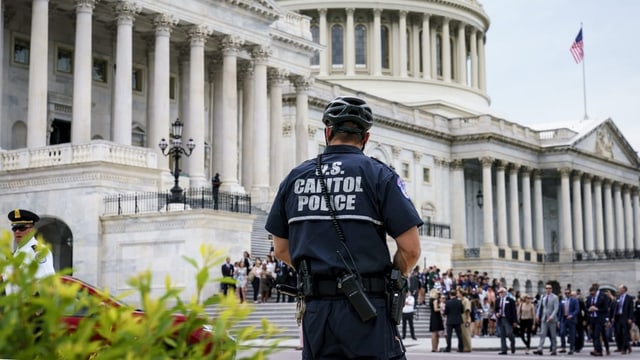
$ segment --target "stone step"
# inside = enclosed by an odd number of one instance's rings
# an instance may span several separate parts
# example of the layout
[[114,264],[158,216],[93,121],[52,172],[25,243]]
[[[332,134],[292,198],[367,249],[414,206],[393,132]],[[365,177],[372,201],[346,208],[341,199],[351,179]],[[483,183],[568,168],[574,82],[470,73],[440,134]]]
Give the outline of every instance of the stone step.
[[[297,338],[299,330],[295,318],[296,304],[283,302],[278,303],[274,302],[251,304],[253,311],[248,318],[239,322],[236,327],[230,330],[233,332],[248,326],[260,327],[263,319],[267,319],[272,324],[279,328],[282,332],[277,335],[278,338]],[[417,338],[422,339],[430,337],[429,328],[429,311],[428,306],[419,305],[414,314],[414,326]],[[216,306],[211,306],[206,309],[207,316],[216,317],[218,310]],[[399,329],[401,333],[402,328],[400,324]]]

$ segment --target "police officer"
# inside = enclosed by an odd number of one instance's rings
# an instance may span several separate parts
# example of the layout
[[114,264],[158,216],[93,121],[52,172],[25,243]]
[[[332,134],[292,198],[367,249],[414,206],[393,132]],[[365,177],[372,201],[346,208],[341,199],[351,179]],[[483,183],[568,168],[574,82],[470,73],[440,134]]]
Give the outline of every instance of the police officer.
[[[45,245],[40,243],[36,238],[36,232],[35,225],[40,219],[38,215],[28,210],[16,209],[8,213],[8,218],[10,221],[15,243],[14,250],[14,257],[21,253],[25,253],[24,264],[28,264],[33,261],[38,261],[38,268],[35,275],[36,279],[42,278],[55,273],[52,253]],[[17,291],[16,285],[5,287],[7,295]],[[11,267],[6,267],[2,278],[7,279],[13,270]]]
[[[327,146],[324,153],[295,167],[282,182],[267,219],[266,228],[273,235],[276,257],[294,266],[302,280],[306,306],[302,321],[304,345],[302,359],[337,359],[356,358],[379,359],[404,359],[404,348],[397,329],[389,314],[385,280],[394,266],[407,276],[419,259],[420,249],[418,229],[422,222],[408,196],[401,179],[390,167],[363,154],[364,147],[369,139],[373,118],[371,109],[362,99],[354,97],[339,97],[327,104],[323,116]],[[360,280],[367,297],[376,310],[376,315],[365,321],[342,290],[341,282],[348,273],[355,273]],[[386,241],[387,233],[396,240],[397,248],[392,260]],[[335,223],[325,197],[335,212]],[[337,235],[339,226],[344,236]]]

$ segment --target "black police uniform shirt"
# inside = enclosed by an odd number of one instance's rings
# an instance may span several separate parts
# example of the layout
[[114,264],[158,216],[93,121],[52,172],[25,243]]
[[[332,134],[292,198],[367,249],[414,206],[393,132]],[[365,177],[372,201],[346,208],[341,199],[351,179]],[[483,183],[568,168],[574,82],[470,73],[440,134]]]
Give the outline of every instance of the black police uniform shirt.
[[[386,241],[386,233],[395,238],[415,226],[421,226],[422,222],[404,187],[404,183],[394,171],[386,165],[365,155],[356,147],[345,145],[327,146],[322,158],[322,170],[325,176],[328,192],[349,249],[361,274],[381,274],[391,266],[390,254]],[[338,275],[344,272],[345,266],[337,251],[351,264],[338,236],[329,211],[325,203],[319,178],[316,174],[316,158],[304,162],[290,172],[281,184],[267,219],[265,229],[276,236],[288,239],[292,262],[297,268],[301,259],[307,259],[313,274]]]

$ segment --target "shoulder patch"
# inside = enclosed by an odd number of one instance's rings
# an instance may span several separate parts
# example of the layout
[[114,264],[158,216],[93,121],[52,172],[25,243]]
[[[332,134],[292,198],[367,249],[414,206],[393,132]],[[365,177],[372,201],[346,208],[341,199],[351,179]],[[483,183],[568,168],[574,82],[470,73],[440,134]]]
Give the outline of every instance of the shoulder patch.
[[397,176],[397,185],[403,195],[408,199],[410,198],[408,192],[407,194],[406,187],[404,181],[399,177],[401,176]]

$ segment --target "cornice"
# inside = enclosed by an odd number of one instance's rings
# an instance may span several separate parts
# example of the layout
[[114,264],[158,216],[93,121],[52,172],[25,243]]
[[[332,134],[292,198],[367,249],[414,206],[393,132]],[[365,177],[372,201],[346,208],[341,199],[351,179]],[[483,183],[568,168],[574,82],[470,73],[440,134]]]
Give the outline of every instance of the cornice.
[[238,7],[257,14],[266,18],[270,20],[274,21],[280,18],[280,13],[269,1],[265,0],[223,0],[221,1]]

